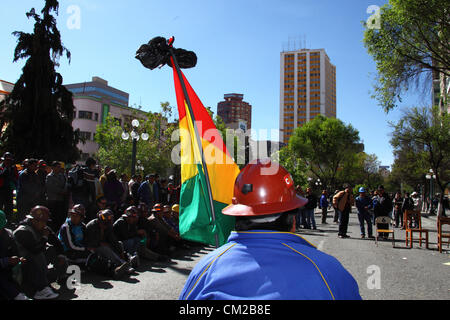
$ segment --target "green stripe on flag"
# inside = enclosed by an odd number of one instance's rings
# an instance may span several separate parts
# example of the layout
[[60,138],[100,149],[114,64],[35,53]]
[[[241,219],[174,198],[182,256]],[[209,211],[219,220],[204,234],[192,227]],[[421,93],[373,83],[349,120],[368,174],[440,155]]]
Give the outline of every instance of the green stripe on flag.
[[216,246],[215,235],[217,233],[220,246],[226,243],[231,232],[235,226],[235,218],[230,216],[225,216],[220,212],[228,205],[213,200],[216,220],[217,221],[213,222],[210,207],[210,203],[204,174],[201,165],[197,165],[199,174],[188,180],[182,185],[180,203],[180,216],[179,220],[180,234],[182,238],[187,240],[209,244]]

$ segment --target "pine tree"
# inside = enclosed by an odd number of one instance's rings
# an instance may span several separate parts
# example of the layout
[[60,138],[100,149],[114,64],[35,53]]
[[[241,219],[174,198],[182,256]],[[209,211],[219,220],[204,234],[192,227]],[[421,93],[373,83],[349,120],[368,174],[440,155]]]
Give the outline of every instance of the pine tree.
[[51,161],[57,160],[71,163],[77,160],[80,155],[77,145],[79,141],[79,131],[74,131],[72,125],[75,109],[73,104],[72,93],[63,86],[63,77],[54,70],[59,64],[59,58],[65,54],[70,63],[71,54],[62,44],[59,30],[57,29],[55,15],[58,15],[59,4],[57,0],[46,0],[40,16],[33,8],[26,14],[28,18],[33,18],[35,22],[33,33],[16,32],[12,34],[17,37],[18,41],[14,54],[14,63],[22,59],[27,59],[22,75],[16,83],[12,92],[0,106],[0,124],[3,129],[0,138],[2,152],[8,151],[14,153],[16,161],[21,161],[26,158],[36,158]]

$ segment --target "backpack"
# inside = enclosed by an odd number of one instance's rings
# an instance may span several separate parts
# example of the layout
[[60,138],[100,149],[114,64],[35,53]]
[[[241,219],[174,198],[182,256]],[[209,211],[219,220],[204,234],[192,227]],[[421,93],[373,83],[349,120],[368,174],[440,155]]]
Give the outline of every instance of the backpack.
[[75,167],[68,172],[68,177],[71,184],[72,188],[77,189],[83,187],[84,183],[84,178],[83,169],[80,167]]

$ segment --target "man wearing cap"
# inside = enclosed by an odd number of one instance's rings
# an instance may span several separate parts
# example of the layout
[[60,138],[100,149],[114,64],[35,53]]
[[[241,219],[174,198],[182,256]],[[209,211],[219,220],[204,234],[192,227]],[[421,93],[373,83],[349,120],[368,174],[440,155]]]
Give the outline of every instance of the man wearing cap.
[[361,238],[364,239],[365,237],[365,228],[364,223],[367,222],[368,233],[368,237],[372,239],[373,238],[372,222],[371,215],[369,210],[373,207],[371,198],[366,195],[366,190],[363,186],[359,190],[359,196],[355,200],[355,204],[358,210],[358,217],[360,225],[361,233]]
[[263,175],[266,167],[272,167],[273,163],[257,160],[246,166],[237,177],[234,188],[234,197],[231,205],[223,210],[223,214],[236,217],[236,231],[231,234],[227,244],[217,249],[208,255],[197,264],[191,273],[180,295],[180,299],[193,300],[247,300],[340,300],[357,300],[361,299],[356,281],[336,259],[318,250],[310,243],[295,233],[295,217],[298,208],[302,207],[307,203],[306,199],[296,195],[293,178],[281,165],[275,175]]
[[18,172],[17,168],[13,163],[13,158],[12,153],[6,152],[1,159],[3,161],[0,165],[0,210],[4,211],[9,222],[13,222],[13,190],[16,189],[16,185],[18,177]]
[[64,255],[64,249],[57,237],[47,224],[50,217],[50,212],[47,207],[41,206],[37,206],[32,208],[26,218],[14,232],[14,237],[21,255],[26,258],[27,263],[23,265],[23,271],[24,283],[29,284],[35,292],[34,299],[40,299],[44,300],[57,298],[59,295],[52,290],[48,276],[48,264],[54,264],[58,278],[62,279],[66,277],[67,261]]
[[19,291],[18,285],[14,279],[13,276],[14,271],[21,267],[21,263],[26,263],[26,259],[22,257],[19,257],[19,253],[11,230],[5,228],[7,224],[6,214],[0,210],[0,300],[28,300],[29,298]]
[[86,211],[83,205],[77,204],[70,209],[68,213],[68,217],[65,222],[61,227],[58,234],[58,237],[64,248],[64,253],[72,263],[84,265],[91,252],[86,246],[85,240],[86,226],[83,222],[86,214]]

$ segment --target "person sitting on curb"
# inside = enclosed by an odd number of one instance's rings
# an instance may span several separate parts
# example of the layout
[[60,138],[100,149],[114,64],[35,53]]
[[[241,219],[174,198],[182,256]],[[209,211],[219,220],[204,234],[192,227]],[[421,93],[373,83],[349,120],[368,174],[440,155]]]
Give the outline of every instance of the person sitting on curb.
[[56,276],[58,280],[64,280],[67,276],[66,271],[68,266],[67,259],[63,254],[64,250],[60,242],[55,234],[47,225],[50,216],[50,212],[48,208],[43,206],[37,206],[32,208],[29,214],[26,218],[14,232],[14,236],[20,255],[26,258],[27,262],[22,266],[24,283],[30,285],[35,294],[33,298],[37,300],[46,300],[58,298],[59,294],[54,292],[50,286],[48,265],[51,264],[55,266],[56,270]]
[[26,295],[20,292],[18,283],[14,279],[13,275],[16,268],[20,268],[22,264],[26,263],[26,259],[23,257],[19,257],[18,250],[14,240],[12,231],[5,228],[7,221],[5,213],[0,210],[0,299],[13,300],[30,300]]
[[152,261],[159,261],[159,254],[156,253],[147,248],[147,233],[145,229],[139,228],[138,222],[139,220],[139,209],[135,206],[131,206],[126,209],[125,214],[114,223],[114,231],[117,237],[123,244],[125,250],[130,257],[133,267],[139,267],[140,258]]
[[114,278],[118,279],[122,277],[126,274],[130,274],[134,273],[134,269],[132,268],[127,260],[127,257],[122,245],[120,244],[115,235],[113,229],[114,214],[112,210],[108,209],[107,210],[98,211],[97,218],[88,223],[86,227],[86,244],[89,250],[94,252],[103,259],[111,261],[111,262],[118,267],[114,270]]
[[66,221],[61,227],[58,236],[59,239],[63,245],[65,254],[71,262],[80,265],[85,265],[89,256],[91,253],[85,245],[85,240],[86,226],[83,222],[86,210],[82,204],[78,204],[68,211],[69,216]]

